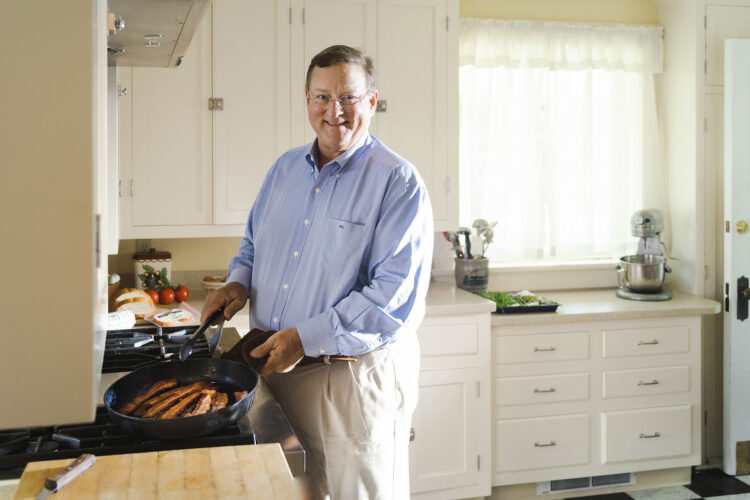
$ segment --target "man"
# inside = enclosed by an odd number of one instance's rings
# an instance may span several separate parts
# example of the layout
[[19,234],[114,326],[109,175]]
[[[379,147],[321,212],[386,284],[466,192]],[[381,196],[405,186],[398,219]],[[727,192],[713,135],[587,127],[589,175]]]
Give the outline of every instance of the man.
[[313,467],[323,479],[321,489],[335,499],[408,498],[408,437],[411,415],[416,404],[419,351],[415,331],[423,317],[433,243],[432,211],[426,188],[415,167],[367,133],[378,99],[373,62],[356,49],[340,45],[327,48],[313,58],[308,69],[305,89],[308,117],[317,137],[312,144],[287,151],[270,169],[251,210],[238,255],[230,262],[227,286],[210,294],[202,313],[204,319],[222,305],[228,320],[245,305],[249,295],[251,326],[276,332],[249,354],[254,358],[269,357],[260,371],[309,453]]

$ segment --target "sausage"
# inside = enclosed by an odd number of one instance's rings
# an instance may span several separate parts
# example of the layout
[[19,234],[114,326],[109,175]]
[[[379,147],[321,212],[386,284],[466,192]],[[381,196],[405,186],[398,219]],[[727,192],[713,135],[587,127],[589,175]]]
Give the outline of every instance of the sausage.
[[215,397],[212,404],[211,411],[215,411],[222,408],[226,407],[228,400],[228,395],[222,392],[218,392]]
[[182,411],[186,408],[197,399],[201,396],[201,392],[196,391],[187,395],[165,411],[160,418],[163,419],[172,419],[178,417]]
[[180,387],[177,387],[167,391],[159,394],[141,403],[136,409],[133,413],[138,417],[143,417],[150,407],[176,394],[182,390],[184,386]]
[[150,398],[163,391],[176,386],[178,382],[176,378],[170,378],[158,381],[151,386],[142,394],[137,396],[132,400],[121,407],[119,411],[124,414],[129,415],[142,403]]
[[212,403],[213,398],[216,391],[212,389],[205,389],[201,391],[201,397],[193,411],[183,416],[191,416],[203,414],[207,413],[211,409]]
[[208,384],[204,381],[199,381],[187,386],[180,387],[174,391],[172,395],[153,405],[144,413],[143,417],[148,418],[152,418],[160,414],[170,408],[173,404],[189,394],[197,393],[202,389],[206,388]]

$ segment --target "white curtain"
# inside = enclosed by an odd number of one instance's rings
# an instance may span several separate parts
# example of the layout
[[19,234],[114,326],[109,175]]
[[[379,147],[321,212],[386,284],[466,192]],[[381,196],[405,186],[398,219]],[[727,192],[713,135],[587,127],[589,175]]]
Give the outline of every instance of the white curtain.
[[641,208],[658,208],[668,217],[664,172],[660,162],[653,81],[653,74],[662,70],[662,31],[661,27],[520,21],[462,18],[460,41],[460,219],[465,225],[477,218],[499,221],[487,256],[494,260],[513,260],[608,257],[633,252],[636,242],[629,229],[630,214]]

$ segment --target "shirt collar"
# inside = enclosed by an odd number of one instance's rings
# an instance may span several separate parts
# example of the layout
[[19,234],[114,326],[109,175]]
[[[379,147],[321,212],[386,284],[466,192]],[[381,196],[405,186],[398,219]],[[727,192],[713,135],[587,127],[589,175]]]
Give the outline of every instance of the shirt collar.
[[[329,163],[333,168],[333,173],[346,167],[350,160],[362,150],[372,143],[372,137],[368,132],[357,142]],[[318,139],[316,138],[311,144],[307,154],[304,157],[313,170],[315,170],[315,154],[317,150]]]

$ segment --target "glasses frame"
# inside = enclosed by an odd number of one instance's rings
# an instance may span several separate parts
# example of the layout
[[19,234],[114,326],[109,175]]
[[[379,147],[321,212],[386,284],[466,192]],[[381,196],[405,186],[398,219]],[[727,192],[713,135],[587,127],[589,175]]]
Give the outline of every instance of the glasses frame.
[[307,94],[308,99],[316,105],[322,107],[328,107],[332,103],[337,102],[342,108],[349,109],[360,103],[372,94],[372,90],[368,90],[368,92],[355,100],[351,102],[346,103],[341,100],[347,97],[357,97],[355,96],[345,96],[336,98],[321,95],[315,96],[311,95],[309,90]]

